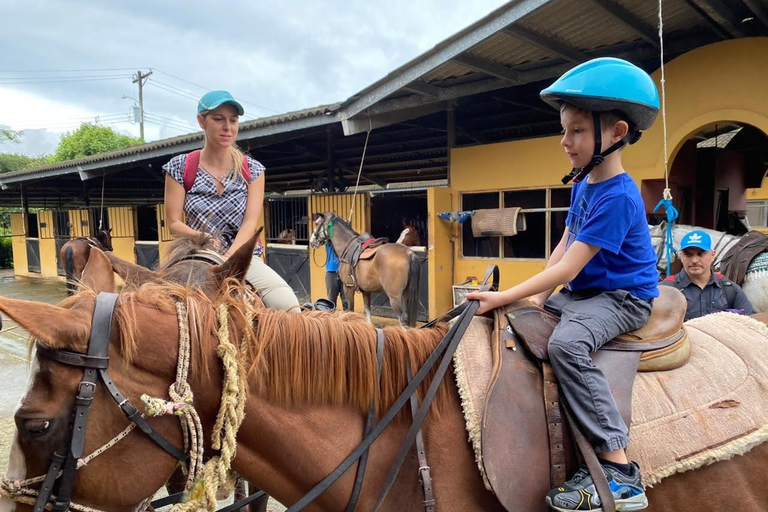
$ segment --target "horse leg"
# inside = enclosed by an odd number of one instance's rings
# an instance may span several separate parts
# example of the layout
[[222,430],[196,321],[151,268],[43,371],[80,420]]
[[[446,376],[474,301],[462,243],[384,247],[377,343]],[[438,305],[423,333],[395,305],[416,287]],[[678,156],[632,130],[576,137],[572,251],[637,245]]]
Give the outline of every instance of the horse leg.
[[363,299],[364,303],[364,309],[366,320],[370,323],[372,323],[371,318],[371,293],[367,292],[362,292]]
[[405,329],[408,325],[407,313],[402,295],[396,295],[388,295],[390,304],[398,318],[401,327]]

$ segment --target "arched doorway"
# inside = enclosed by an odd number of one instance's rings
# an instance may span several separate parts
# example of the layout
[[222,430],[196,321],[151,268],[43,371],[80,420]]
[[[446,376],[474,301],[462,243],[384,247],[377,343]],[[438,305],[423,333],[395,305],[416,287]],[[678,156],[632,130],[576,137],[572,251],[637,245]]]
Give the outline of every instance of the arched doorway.
[[[768,166],[768,136],[761,130],[751,125],[735,121],[722,121],[704,126],[695,131],[682,143],[670,164],[669,182],[675,205],[680,214],[679,223],[738,234],[746,233],[747,198],[746,189],[760,187]],[[648,213],[649,223],[656,224],[664,218],[663,212],[655,214],[651,211],[661,198],[665,184],[663,180],[643,180],[642,191]]]

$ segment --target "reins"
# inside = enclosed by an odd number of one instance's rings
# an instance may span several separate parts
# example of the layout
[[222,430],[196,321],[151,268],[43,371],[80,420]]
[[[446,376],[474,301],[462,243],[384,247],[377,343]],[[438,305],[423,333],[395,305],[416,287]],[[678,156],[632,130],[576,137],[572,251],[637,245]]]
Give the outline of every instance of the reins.
[[[414,421],[404,442],[374,510],[378,510],[395,481],[398,472],[423,422],[460,341],[479,307],[479,301],[470,301],[449,331],[411,381],[384,415],[379,422],[354,450],[328,475],[302,498],[289,508],[285,512],[297,512],[305,507],[324,492],[350,468],[368,449],[378,438],[406,404],[417,390],[426,377],[440,360],[438,367],[422,403],[414,417]],[[486,291],[498,287],[499,271],[497,266],[491,265],[486,273],[481,291]],[[486,284],[492,276],[492,285]]]

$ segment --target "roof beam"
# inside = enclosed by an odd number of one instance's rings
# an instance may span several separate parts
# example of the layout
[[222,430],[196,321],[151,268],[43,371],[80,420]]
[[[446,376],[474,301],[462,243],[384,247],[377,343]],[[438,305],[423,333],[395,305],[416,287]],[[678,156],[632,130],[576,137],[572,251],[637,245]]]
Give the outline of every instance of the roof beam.
[[550,37],[538,33],[519,25],[511,25],[503,30],[503,32],[517,39],[523,40],[528,43],[550,51],[563,58],[572,62],[577,63],[583,62],[591,59],[587,54],[560,41]]
[[656,48],[660,48],[660,44],[658,34],[653,27],[647,25],[644,21],[637,17],[614,0],[592,0],[597,4],[617,19],[635,31],[644,40]]
[[477,23],[464,31],[458,36],[438,46],[427,54],[410,62],[370,87],[358,97],[349,99],[341,109],[342,119],[347,119],[356,115],[400,89],[405,85],[419,79],[459,54],[463,53],[477,44],[496,34],[500,30],[512,24],[535,11],[552,0],[522,0],[502,7],[484,19],[484,23]]
[[460,55],[455,56],[452,60],[477,72],[483,73],[493,77],[508,81],[513,84],[518,84],[522,82],[522,73],[508,67],[484,58],[478,57],[471,54],[465,53]]
[[434,86],[420,80],[415,81],[410,83],[403,88],[403,89],[413,93],[432,98],[436,99],[440,99],[441,88]]
[[731,10],[720,0],[686,0],[686,2],[701,18],[705,20],[716,33],[725,39],[730,38],[744,37],[746,35],[741,28],[740,22]]
[[[298,151],[313,157],[322,162],[327,162],[327,156],[307,146],[295,143],[291,145]],[[351,169],[345,164],[339,161],[335,162],[335,164],[344,174],[349,175],[357,176],[358,171]],[[385,186],[381,181],[371,177],[364,172],[360,174],[360,177],[373,184],[381,186]]]
[[[367,131],[370,123],[374,127],[385,126],[408,119],[412,119],[421,115],[411,115],[403,116],[404,113],[438,104],[433,100],[417,96],[406,97],[385,100],[368,109],[367,116],[360,119],[347,119],[342,122],[346,136]],[[461,97],[510,87],[509,82],[496,78],[490,78],[456,86],[443,88],[443,98],[447,100]],[[526,71],[521,73],[521,84],[558,77],[573,67],[571,63],[548,65]],[[657,50],[646,45],[639,46],[635,45],[630,49],[616,53],[612,53],[609,47],[601,48],[594,52],[594,56],[610,55],[632,61],[658,56]],[[668,41],[665,45],[665,51],[667,55],[689,50],[700,45],[697,38],[686,36]],[[396,121],[387,121],[388,116],[404,118]],[[440,102],[446,105],[443,109],[447,107],[448,102]]]

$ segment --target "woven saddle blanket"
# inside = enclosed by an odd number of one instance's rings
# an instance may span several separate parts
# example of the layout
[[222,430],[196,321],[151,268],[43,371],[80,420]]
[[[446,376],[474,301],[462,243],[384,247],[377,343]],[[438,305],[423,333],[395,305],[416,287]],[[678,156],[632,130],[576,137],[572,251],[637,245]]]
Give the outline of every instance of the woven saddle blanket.
[[[632,420],[628,458],[639,462],[644,483],[652,486],[668,476],[743,454],[768,439],[768,327],[754,319],[729,313],[718,313],[686,322],[691,345],[691,359],[680,369],[662,372],[638,373],[635,380],[632,399]],[[485,318],[474,318],[454,357],[454,369],[467,427],[479,468],[485,479],[481,453],[481,423],[492,370],[491,338],[493,321]]]

